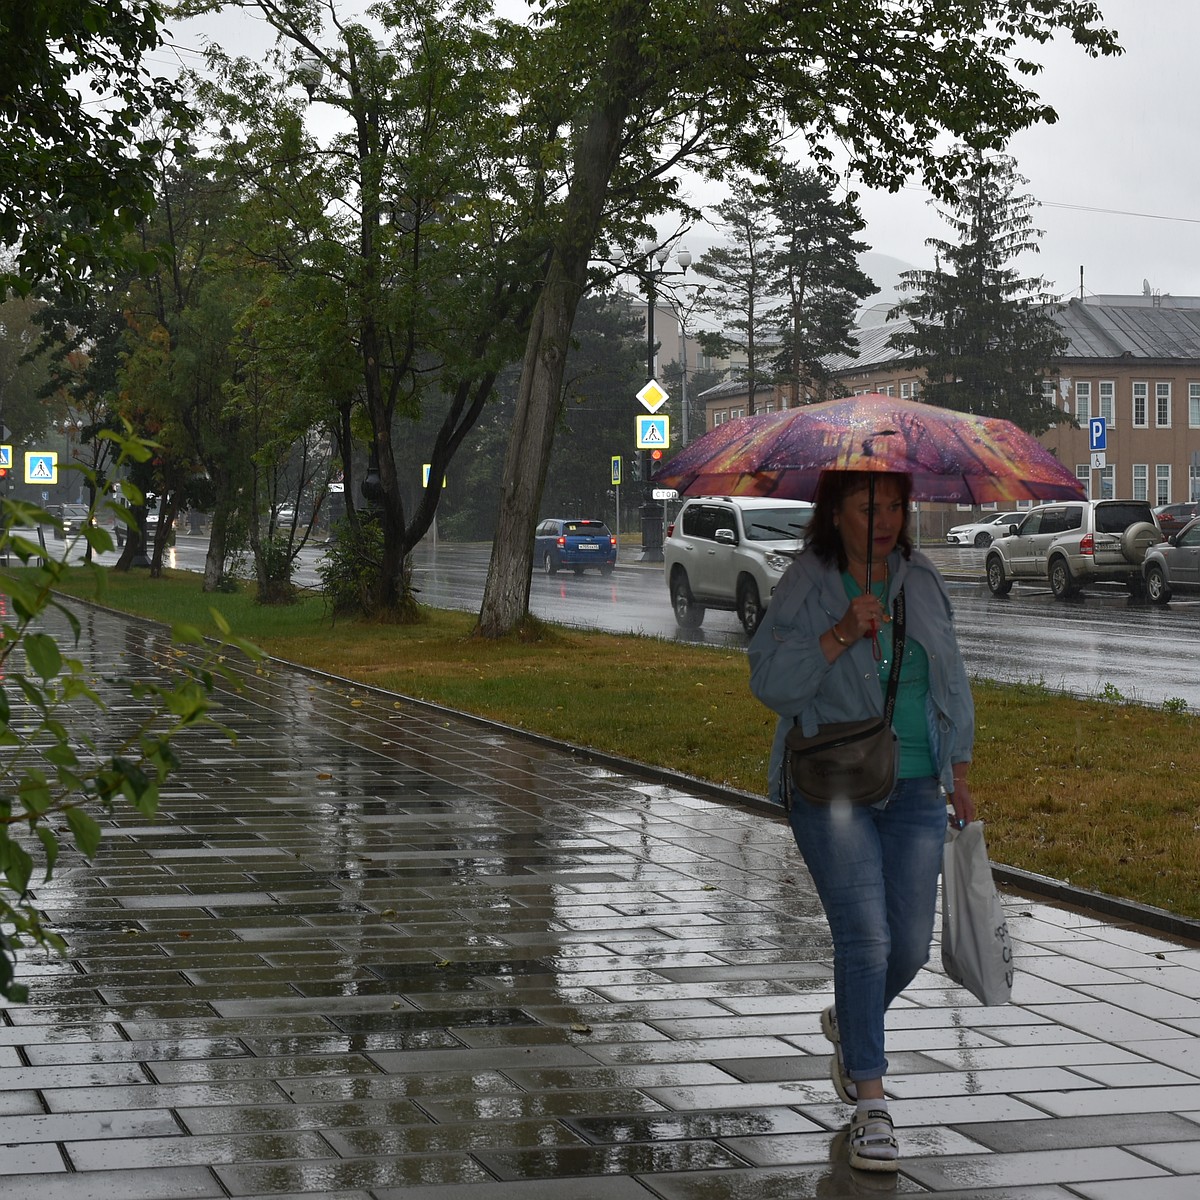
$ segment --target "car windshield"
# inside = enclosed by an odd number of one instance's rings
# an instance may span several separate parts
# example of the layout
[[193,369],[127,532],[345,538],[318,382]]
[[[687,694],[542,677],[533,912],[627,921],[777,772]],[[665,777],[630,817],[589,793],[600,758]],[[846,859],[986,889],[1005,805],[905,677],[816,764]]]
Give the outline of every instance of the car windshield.
[[743,517],[748,540],[769,541],[799,539],[811,519],[812,509],[796,509],[791,507],[775,509],[757,509],[744,512]]
[[1131,502],[1097,506],[1095,517],[1097,532],[1108,533],[1121,533],[1132,525],[1143,522],[1153,524],[1154,518],[1148,504]]
[[601,537],[610,536],[606,525],[597,521],[573,521],[564,523],[563,532],[569,534],[593,537]]

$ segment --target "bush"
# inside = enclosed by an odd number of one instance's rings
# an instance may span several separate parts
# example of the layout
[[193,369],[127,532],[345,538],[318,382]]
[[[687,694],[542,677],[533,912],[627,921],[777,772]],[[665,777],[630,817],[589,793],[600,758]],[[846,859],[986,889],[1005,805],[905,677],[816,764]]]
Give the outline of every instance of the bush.
[[[106,708],[81,660],[70,653],[82,635],[78,618],[53,597],[72,548],[83,539],[96,551],[113,550],[112,533],[88,519],[68,541],[61,521],[27,502],[0,500],[0,560],[11,565],[14,558],[24,567],[3,580],[10,601],[0,631],[0,997],[24,1002],[28,990],[15,980],[15,949],[30,944],[64,950],[62,937],[44,928],[27,892],[41,856],[45,881],[51,878],[59,852],[59,828],[64,824],[75,847],[90,859],[98,848],[102,831],[91,811],[111,813],[122,800],[148,818],[156,813],[160,787],[177,763],[170,741],[178,731],[209,720],[210,696],[224,649],[231,644],[258,658],[255,647],[232,637],[224,618],[212,611],[223,640],[214,648],[191,626],[176,626],[173,641],[202,648],[200,654],[179,656],[172,661],[178,674],[164,682],[113,680],[146,714],[118,746],[102,749],[80,732],[79,710]],[[129,434],[100,433],[119,444],[114,479],[131,460],[145,461],[152,445]],[[63,538],[59,559],[17,530],[50,526]],[[71,634],[61,641],[46,630],[45,615],[55,610],[67,621]],[[83,471],[99,494],[92,510],[109,508],[113,502],[92,471]],[[104,587],[104,567],[89,565],[99,591]],[[131,484],[124,484],[125,498],[131,498]]]
[[374,611],[374,597],[378,595],[383,553],[383,532],[380,523],[368,517],[361,516],[356,530],[348,521],[339,522],[334,528],[334,539],[318,569],[327,603],[334,616],[369,615]]
[[256,551],[260,570],[257,602],[261,604],[290,604],[296,601],[297,591],[291,579],[294,557],[290,540],[287,536],[277,533],[272,536],[261,540]]

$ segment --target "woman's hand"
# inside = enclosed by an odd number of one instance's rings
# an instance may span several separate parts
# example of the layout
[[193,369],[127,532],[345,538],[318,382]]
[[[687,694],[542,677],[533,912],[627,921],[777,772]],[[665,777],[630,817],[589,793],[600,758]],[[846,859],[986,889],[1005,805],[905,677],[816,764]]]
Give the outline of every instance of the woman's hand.
[[846,612],[838,622],[841,633],[847,640],[852,641],[873,635],[889,618],[886,614],[879,599],[872,593],[858,595],[852,599]]
[[960,829],[976,819],[976,810],[967,780],[967,763],[955,763],[954,768],[954,791],[947,797],[954,810],[953,824]]

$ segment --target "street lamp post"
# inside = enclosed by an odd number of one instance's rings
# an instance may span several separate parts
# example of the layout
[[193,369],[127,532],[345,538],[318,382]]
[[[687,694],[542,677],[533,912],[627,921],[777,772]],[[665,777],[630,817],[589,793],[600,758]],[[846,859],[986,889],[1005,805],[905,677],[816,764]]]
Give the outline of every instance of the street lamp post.
[[[80,434],[84,426],[84,421],[81,419],[68,417],[60,419],[54,419],[50,424],[65,437],[66,451],[64,458],[66,462],[73,461],[77,456],[74,448],[75,440]],[[60,484],[60,488],[65,486],[69,498],[70,494],[69,485]],[[82,500],[82,488],[81,486],[79,499]],[[63,494],[60,490],[59,495]]]
[[[656,379],[656,347],[654,333],[654,324],[657,282],[666,276],[684,276],[692,260],[690,252],[682,246],[676,251],[675,260],[682,270],[670,271],[665,269],[670,253],[669,248],[650,243],[641,248],[647,264],[644,271],[637,271],[646,287],[647,299],[647,383]],[[654,498],[651,477],[651,460],[649,451],[639,450],[642,491],[641,517],[643,546],[641,561],[661,563],[663,559],[663,505]]]

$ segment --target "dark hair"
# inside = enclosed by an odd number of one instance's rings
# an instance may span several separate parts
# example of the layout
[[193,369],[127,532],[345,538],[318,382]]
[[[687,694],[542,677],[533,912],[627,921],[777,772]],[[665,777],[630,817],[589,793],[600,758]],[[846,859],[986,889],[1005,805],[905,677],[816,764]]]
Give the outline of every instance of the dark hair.
[[909,530],[910,501],[912,486],[911,476],[906,473],[826,470],[821,474],[816,493],[814,510],[806,531],[806,549],[811,551],[824,563],[836,562],[839,570],[846,570],[848,563],[840,533],[833,519],[847,497],[868,488],[873,479],[876,483],[885,480],[897,483],[904,508],[904,519],[897,544],[904,558],[909,559],[913,548]]

